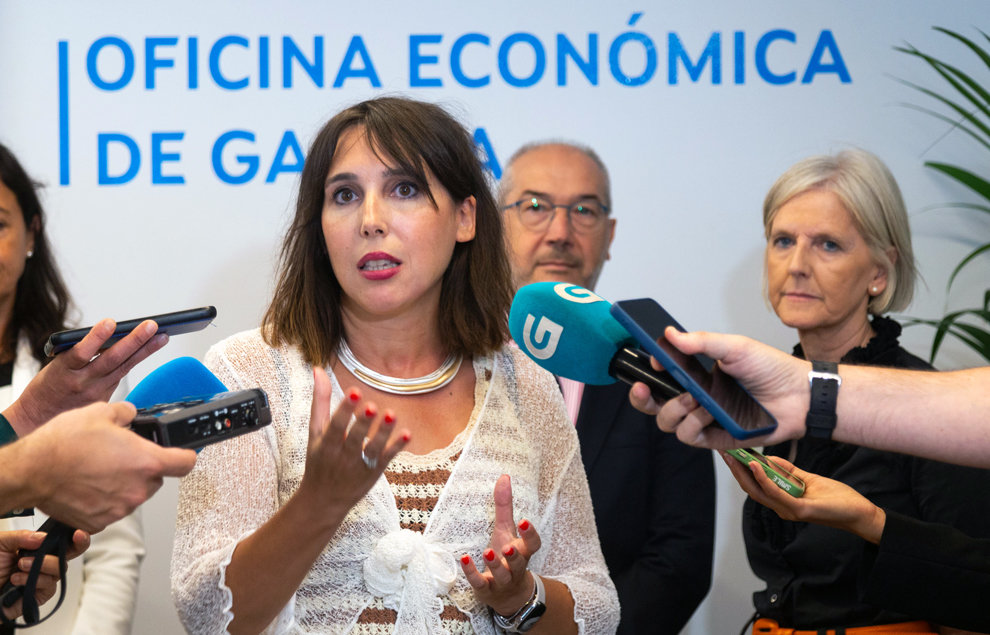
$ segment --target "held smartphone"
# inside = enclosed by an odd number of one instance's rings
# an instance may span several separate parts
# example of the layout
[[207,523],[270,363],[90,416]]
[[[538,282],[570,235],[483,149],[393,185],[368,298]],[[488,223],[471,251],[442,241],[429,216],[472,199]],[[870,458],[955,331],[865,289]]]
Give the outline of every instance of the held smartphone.
[[[216,308],[212,306],[198,308],[138,318],[117,323],[114,333],[102,346],[100,350],[108,348],[128,334],[144,321],[150,319],[155,321],[160,329],[156,332],[174,335],[191,332],[205,328],[216,316]],[[80,341],[93,327],[82,328],[62,331],[52,334],[46,342],[44,350],[46,356],[52,357],[70,348]]]
[[[642,347],[659,361],[666,371],[714,417],[716,422],[738,440],[767,435],[776,429],[776,420],[730,376],[722,371],[714,360],[704,355],[687,356],[666,342],[663,333],[667,326],[673,326],[681,331],[686,330],[653,299],[642,299],[620,301],[612,305],[611,313],[635,338]],[[754,460],[758,461],[766,474],[782,489],[796,498],[804,493],[804,485],[801,480],[754,449],[729,449],[730,454],[745,465]]]

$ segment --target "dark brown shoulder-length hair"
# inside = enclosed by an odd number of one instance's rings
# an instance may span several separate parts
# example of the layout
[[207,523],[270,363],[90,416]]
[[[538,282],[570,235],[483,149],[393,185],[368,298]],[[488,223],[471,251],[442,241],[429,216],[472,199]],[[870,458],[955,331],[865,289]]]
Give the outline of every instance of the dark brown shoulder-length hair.
[[328,121],[312,143],[305,161],[299,187],[294,218],[282,245],[277,282],[273,298],[262,320],[262,335],[269,345],[291,344],[299,347],[308,364],[325,365],[331,361],[343,335],[340,286],[329,261],[321,224],[326,179],[341,135],[351,128],[363,126],[369,145],[385,162],[412,176],[435,204],[434,193],[428,189],[427,169],[457,203],[473,195],[477,201],[474,239],[456,245],[443,277],[438,318],[438,331],[448,352],[472,356],[486,354],[502,346],[508,338],[507,315],[513,292],[502,221],[471,135],[454,117],[437,105],[399,97],[381,97],[350,106]]
[[15,354],[19,336],[25,337],[30,343],[32,354],[40,362],[44,363],[47,359],[43,350],[49,334],[66,328],[66,319],[71,302],[69,294],[53,257],[45,231],[45,216],[37,192],[39,185],[31,179],[11,151],[0,143],[0,180],[14,195],[21,210],[26,229],[34,233],[33,255],[27,259],[23,272],[17,283],[12,317],[5,331],[1,334],[3,351]]

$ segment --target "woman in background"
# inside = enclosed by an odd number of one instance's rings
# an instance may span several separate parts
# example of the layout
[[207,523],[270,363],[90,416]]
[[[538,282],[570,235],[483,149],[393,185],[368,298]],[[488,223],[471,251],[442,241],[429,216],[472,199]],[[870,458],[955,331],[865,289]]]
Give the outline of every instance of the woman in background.
[[230,389],[261,386],[268,394],[274,422],[263,430],[203,449],[194,471],[182,481],[172,568],[173,595],[186,629],[194,633],[454,633],[530,632],[534,633],[611,633],[618,623],[618,601],[600,550],[575,430],[568,420],[556,382],[508,342],[507,317],[512,291],[500,216],[468,131],[438,106],[405,99],[381,98],[360,103],[334,116],[318,134],[308,154],[301,179],[295,217],[284,242],[278,284],[260,329],[233,336],[211,349],[205,362]]
[[[70,299],[52,255],[45,231],[44,213],[33,182],[9,149],[0,143],[0,411],[11,404],[47,361],[43,351],[45,342],[51,333],[67,328],[66,319]],[[90,633],[127,634],[131,631],[141,561],[145,553],[139,517],[131,515],[92,536],[91,546],[82,557],[70,562],[66,576],[67,595],[61,608],[49,621],[32,628],[32,633],[57,635]],[[120,380],[132,366],[165,343],[159,338],[154,347],[144,349],[124,365],[101,377],[74,377],[71,384],[57,383],[74,371],[60,360],[57,372],[47,373],[52,385],[53,401],[61,401],[65,409],[100,399],[107,401]],[[35,529],[45,520],[44,514],[0,520],[0,530]],[[31,430],[15,430],[21,437]]]
[[[803,160],[786,171],[771,188],[763,205],[766,239],[766,290],[769,301],[782,323],[797,329],[799,340],[793,354],[808,360],[931,370],[930,365],[899,347],[900,325],[882,314],[906,308],[912,296],[916,275],[907,216],[899,190],[887,167],[873,154],[858,149]],[[852,635],[860,627],[870,627],[870,633],[937,633],[922,612],[887,609],[861,600],[860,574],[868,567],[867,542],[858,536],[832,527],[786,520],[749,497],[744,506],[744,537],[752,569],[768,586],[753,595],[757,614],[752,633],[771,635],[780,628],[813,631],[832,629]],[[765,454],[784,457],[803,470],[839,481],[860,492],[877,507],[918,520],[948,524],[974,537],[990,537],[990,472],[849,445],[811,436],[765,448]]]

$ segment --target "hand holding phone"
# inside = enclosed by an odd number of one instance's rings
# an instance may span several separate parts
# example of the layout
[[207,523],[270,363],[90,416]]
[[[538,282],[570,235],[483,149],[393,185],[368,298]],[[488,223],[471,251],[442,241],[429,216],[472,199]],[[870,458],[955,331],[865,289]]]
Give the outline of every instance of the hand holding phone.
[[[665,370],[707,410],[711,413],[717,423],[739,440],[766,435],[774,431],[777,425],[776,420],[733,378],[721,370],[715,361],[704,355],[687,356],[665,341],[663,333],[668,325],[682,331],[686,330],[654,300],[646,298],[616,302],[610,312],[636,339],[640,346],[658,360]],[[736,448],[727,452],[745,465],[756,460],[771,480],[792,496],[799,497],[804,493],[804,484],[799,478],[752,448]]]
[[214,306],[150,317],[156,320],[161,319],[166,326],[154,325],[144,318],[116,324],[107,318],[90,328],[59,332],[50,336],[46,350],[54,356],[27,385],[19,397],[7,409],[8,419],[19,436],[24,436],[62,412],[98,401],[108,401],[122,378],[136,365],[163,347],[168,339],[160,333],[179,333],[202,328],[211,321],[216,314]]
[[[158,326],[158,333],[165,333],[171,336],[203,329],[216,317],[216,308],[211,306],[197,308],[127,320],[117,323],[113,333],[101,346],[101,350],[108,348],[131,332],[146,320],[153,320]],[[86,327],[53,333],[46,342],[44,352],[48,357],[52,357],[72,347],[90,332],[93,327]]]

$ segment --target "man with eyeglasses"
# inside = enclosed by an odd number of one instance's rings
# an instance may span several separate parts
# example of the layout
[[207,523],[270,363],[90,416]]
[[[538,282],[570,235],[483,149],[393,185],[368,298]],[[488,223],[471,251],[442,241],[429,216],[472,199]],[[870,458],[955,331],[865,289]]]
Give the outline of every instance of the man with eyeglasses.
[[[632,408],[625,383],[594,387],[558,377],[569,413],[576,424],[603,553],[620,598],[621,614],[619,633],[678,634],[710,587],[714,533],[714,473],[711,452],[697,452],[658,430],[654,419]],[[516,287],[543,280],[569,282],[593,290],[609,253],[617,222],[612,216],[609,177],[604,163],[591,149],[570,143],[544,142],[525,145],[507,161],[499,190]]]

